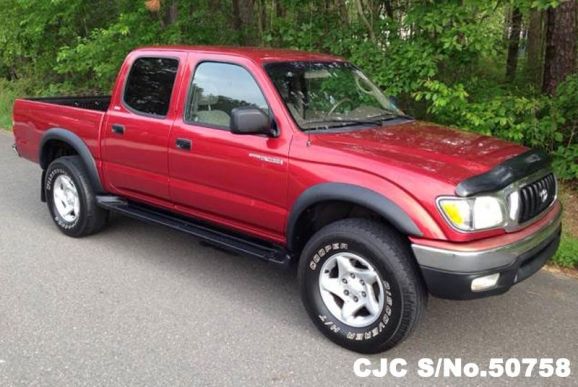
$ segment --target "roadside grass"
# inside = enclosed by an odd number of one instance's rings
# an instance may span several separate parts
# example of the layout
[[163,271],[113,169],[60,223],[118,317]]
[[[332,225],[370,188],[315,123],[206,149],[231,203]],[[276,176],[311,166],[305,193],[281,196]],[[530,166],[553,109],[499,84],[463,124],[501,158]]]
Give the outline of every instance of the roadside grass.
[[558,266],[566,268],[578,268],[578,238],[569,234],[570,233],[563,232],[562,240],[561,241],[560,246],[555,256],[552,260],[552,263]]
[[551,260],[551,264],[561,267],[578,269],[578,187],[574,184],[561,184],[560,187],[559,197],[564,207],[563,222],[563,231],[560,246],[556,254]]
[[0,95],[0,129],[10,130],[12,125],[11,112],[12,105],[8,102],[7,103],[8,98],[4,95],[4,91],[3,89]]
[[12,110],[15,99],[32,94],[31,93],[31,83],[28,79],[23,79],[15,81],[9,81],[0,77],[0,129],[12,130]]
[[8,81],[0,78],[0,129],[5,129],[9,130],[12,126],[12,108],[14,101],[20,93],[17,83]]

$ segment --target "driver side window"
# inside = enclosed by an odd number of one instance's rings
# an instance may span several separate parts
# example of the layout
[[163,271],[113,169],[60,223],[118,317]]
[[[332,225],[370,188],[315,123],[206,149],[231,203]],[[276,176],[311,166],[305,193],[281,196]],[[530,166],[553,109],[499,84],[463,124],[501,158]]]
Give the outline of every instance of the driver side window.
[[185,121],[205,126],[226,129],[230,129],[230,123],[231,111],[236,107],[251,106],[258,107],[268,114],[269,110],[265,99],[255,80],[246,69],[238,65],[214,62],[203,62],[197,66],[190,89],[190,95],[185,115]]

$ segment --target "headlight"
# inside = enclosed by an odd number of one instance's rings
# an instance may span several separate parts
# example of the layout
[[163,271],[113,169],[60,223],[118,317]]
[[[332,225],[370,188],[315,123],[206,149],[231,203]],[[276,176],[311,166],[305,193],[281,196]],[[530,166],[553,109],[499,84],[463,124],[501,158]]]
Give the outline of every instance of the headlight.
[[473,198],[444,197],[438,199],[438,207],[448,222],[456,228],[463,231],[475,231],[498,227],[505,223],[504,210],[505,206],[502,200],[496,197],[490,196],[480,196]]

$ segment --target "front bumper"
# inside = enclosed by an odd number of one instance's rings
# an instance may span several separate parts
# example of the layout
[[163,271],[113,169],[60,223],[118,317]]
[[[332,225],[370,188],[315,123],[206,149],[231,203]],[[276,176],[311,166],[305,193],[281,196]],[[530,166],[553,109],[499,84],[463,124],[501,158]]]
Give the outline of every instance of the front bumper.
[[[546,218],[539,228],[529,235],[507,244],[487,249],[477,250],[465,249],[457,243],[455,249],[428,246],[417,243],[412,243],[412,248],[427,286],[431,294],[438,297],[452,299],[474,299],[504,293],[515,284],[529,277],[538,271],[555,253],[560,242],[561,226],[561,208],[557,206],[551,211],[555,212]],[[472,291],[472,283],[474,279],[490,275],[499,272],[499,279],[495,285],[483,291]]]

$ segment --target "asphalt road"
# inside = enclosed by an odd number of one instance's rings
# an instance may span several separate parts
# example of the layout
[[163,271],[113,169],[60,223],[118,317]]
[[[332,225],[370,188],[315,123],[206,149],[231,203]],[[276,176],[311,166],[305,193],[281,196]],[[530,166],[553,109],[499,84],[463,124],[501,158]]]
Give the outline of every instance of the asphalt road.
[[459,303],[431,298],[426,316],[415,335],[391,352],[369,358],[377,364],[381,357],[405,359],[408,363],[408,376],[398,379],[356,378],[353,373],[353,361],[361,356],[335,346],[318,333],[308,319],[298,297],[295,274],[249,258],[235,256],[201,245],[189,236],[117,216],[105,231],[92,237],[78,240],[65,237],[53,225],[44,204],[39,201],[39,167],[15,156],[10,149],[12,137],[0,130],[0,385],[123,385],[314,385],[323,386],[373,384],[445,384],[476,385],[490,383],[490,379],[422,379],[415,374],[419,358],[458,357],[485,366],[492,357],[563,357],[571,359],[573,376],[566,379],[504,379],[499,384],[576,384],[578,380],[578,280],[541,272],[501,297]]

